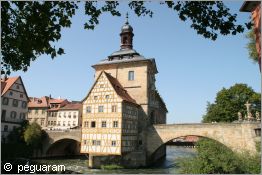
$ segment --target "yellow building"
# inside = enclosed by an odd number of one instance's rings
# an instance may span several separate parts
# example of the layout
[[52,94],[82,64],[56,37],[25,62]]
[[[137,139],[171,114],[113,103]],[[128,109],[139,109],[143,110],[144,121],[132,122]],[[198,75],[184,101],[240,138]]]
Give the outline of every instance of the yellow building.
[[95,82],[83,101],[82,135],[81,148],[81,153],[88,153],[94,155],[123,155],[123,153],[131,152],[144,149],[146,144],[145,141],[145,131],[148,126],[152,124],[162,124],[166,123],[166,116],[167,110],[165,104],[161,98],[155,87],[155,76],[158,72],[156,66],[155,59],[146,59],[133,49],[133,29],[129,24],[127,20],[121,31],[121,49],[108,56],[107,58],[92,66],[95,70]]

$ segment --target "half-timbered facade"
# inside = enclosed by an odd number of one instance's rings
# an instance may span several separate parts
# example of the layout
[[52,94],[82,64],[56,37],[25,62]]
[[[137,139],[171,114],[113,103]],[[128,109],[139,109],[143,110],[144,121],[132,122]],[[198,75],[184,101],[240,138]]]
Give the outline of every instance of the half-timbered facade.
[[29,100],[27,93],[22,80],[20,76],[16,77],[4,77],[1,81],[1,138],[2,138],[1,142],[8,142],[8,136],[12,130],[13,131],[16,128],[20,126],[23,121],[26,120],[27,116],[28,109],[27,104]]
[[101,72],[87,96],[83,102],[82,136],[81,149],[81,153],[103,154],[110,155],[121,155],[121,153],[134,150],[136,145],[137,135],[138,106],[135,101],[131,98],[117,80],[110,75],[105,72]]

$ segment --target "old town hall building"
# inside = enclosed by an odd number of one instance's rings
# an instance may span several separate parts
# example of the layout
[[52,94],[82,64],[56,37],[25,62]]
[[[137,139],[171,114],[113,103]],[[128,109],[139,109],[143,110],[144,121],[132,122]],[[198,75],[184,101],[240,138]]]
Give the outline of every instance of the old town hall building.
[[142,150],[145,148],[145,129],[152,124],[165,124],[167,110],[164,102],[155,87],[155,76],[158,72],[154,58],[150,59],[145,58],[133,49],[133,28],[129,24],[127,19],[125,24],[122,28],[120,33],[121,41],[120,50],[113,53],[104,60],[92,66],[95,70],[95,81],[87,95],[83,100],[82,136],[81,147],[81,153],[87,153],[90,155],[126,155],[126,153]]

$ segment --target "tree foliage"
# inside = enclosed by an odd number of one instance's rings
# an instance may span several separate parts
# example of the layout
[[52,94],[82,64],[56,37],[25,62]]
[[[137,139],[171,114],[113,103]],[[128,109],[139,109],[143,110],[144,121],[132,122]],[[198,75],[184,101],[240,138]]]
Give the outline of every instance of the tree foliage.
[[179,165],[181,173],[192,174],[220,174],[251,173],[260,173],[260,169],[261,163],[259,154],[251,155],[244,153],[235,153],[228,148],[222,144],[216,141],[203,138],[196,143],[197,154],[196,157],[190,158],[183,158]]
[[249,41],[246,47],[247,48],[249,53],[249,57],[253,62],[258,63],[258,54],[256,48],[256,40],[255,36],[254,29],[251,29],[246,35],[246,37]]
[[249,87],[245,84],[235,84],[235,85],[231,87],[228,89],[224,88],[220,91],[218,92],[214,103],[212,103],[212,104],[208,102],[207,108],[207,112],[203,117],[203,122],[214,122],[212,121],[221,122],[230,122],[234,121],[238,119],[238,117],[237,113],[241,111],[243,118],[246,113],[246,107],[244,104],[248,101],[252,104],[251,107],[251,112],[255,117],[255,112],[257,111],[261,112],[261,104],[260,99],[261,101],[260,93],[256,93],[251,87]]
[[7,138],[8,138],[8,142],[11,143],[17,144],[18,143],[23,143],[21,144],[25,143],[24,140],[24,133],[28,125],[28,121],[26,120],[25,120],[20,124],[22,125],[12,130],[9,134]]
[[[56,48],[55,44],[61,37],[61,29],[64,27],[71,27],[71,19],[75,14],[76,10],[81,2],[73,1],[68,2],[64,1],[47,2],[43,1],[1,1],[1,28],[2,50],[1,73],[10,74],[11,70],[15,71],[20,70],[26,71],[30,65],[31,61],[36,60],[38,56],[45,54],[49,55],[53,58],[64,53],[63,48]],[[159,3],[177,12],[179,17],[182,21],[191,20],[191,26],[198,34],[216,41],[218,34],[227,35],[231,34],[235,35],[244,31],[245,26],[249,28],[251,24],[248,23],[240,25],[236,24],[236,14],[231,14],[229,8],[226,7],[222,1],[167,1]],[[103,2],[91,1],[87,1],[85,4],[85,13],[89,18],[84,24],[84,29],[94,29],[99,23],[99,18],[101,14],[108,12],[113,16],[121,16],[120,12],[117,8],[121,2],[115,1],[107,1]],[[153,11],[147,8],[146,4],[150,2],[138,1],[130,1],[128,4],[129,8],[138,16],[142,16],[149,15],[151,18],[153,15]]]
[[27,145],[31,146],[35,148],[38,148],[40,146],[42,138],[42,131],[40,126],[35,122],[31,123],[33,124],[28,125],[28,126],[25,131],[24,135],[24,139]]

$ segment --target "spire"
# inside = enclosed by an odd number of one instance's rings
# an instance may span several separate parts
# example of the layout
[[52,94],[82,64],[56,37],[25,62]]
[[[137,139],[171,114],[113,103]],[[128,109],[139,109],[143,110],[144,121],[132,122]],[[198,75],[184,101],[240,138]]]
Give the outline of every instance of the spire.
[[125,24],[128,25],[129,24],[128,19],[128,11],[126,14],[126,20]]
[[133,33],[133,29],[131,25],[129,25],[128,18],[128,13],[126,13],[126,21],[124,25],[121,29],[121,34],[120,32],[121,40],[121,50],[126,49],[132,49],[133,47],[132,43],[134,34]]

